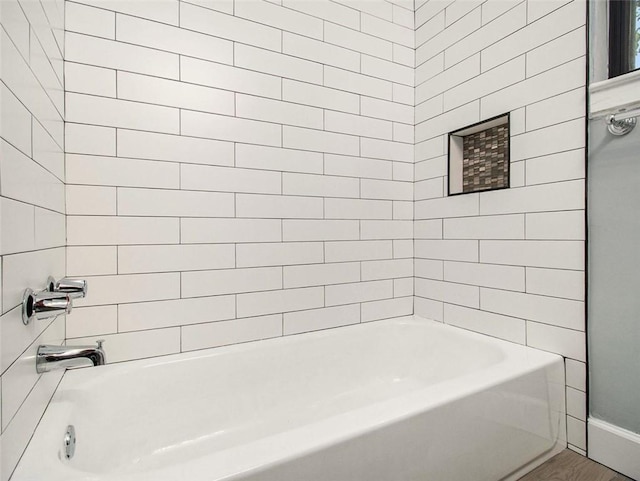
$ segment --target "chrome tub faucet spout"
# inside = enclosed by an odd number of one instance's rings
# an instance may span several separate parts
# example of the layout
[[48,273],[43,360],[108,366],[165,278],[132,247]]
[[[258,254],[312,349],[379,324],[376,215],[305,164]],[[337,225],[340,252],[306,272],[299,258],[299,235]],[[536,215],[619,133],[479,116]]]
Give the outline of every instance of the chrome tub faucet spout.
[[105,365],[106,361],[106,355],[102,345],[104,341],[99,339],[96,345],[71,346],[39,345],[36,360],[36,369],[38,373],[48,372],[57,369],[68,369],[81,367]]

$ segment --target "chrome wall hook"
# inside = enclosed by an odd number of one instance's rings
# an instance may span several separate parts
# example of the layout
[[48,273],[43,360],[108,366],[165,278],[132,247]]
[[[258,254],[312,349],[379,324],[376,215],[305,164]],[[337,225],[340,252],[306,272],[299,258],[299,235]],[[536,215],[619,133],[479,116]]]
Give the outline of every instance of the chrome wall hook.
[[615,115],[608,115],[605,119],[607,126],[608,131],[613,135],[618,136],[622,136],[627,134],[635,128],[637,121],[636,117],[617,119]]
[[47,291],[35,292],[28,287],[23,293],[22,312],[22,318],[23,324],[28,325],[33,319],[45,319],[57,316],[63,314],[69,314],[72,309],[72,302],[70,296],[64,293],[52,292]]

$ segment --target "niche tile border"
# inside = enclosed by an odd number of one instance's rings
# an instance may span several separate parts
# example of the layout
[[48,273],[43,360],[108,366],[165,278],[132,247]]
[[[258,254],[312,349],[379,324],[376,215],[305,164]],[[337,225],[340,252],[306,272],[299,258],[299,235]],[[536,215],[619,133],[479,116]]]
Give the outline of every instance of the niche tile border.
[[448,196],[505,189],[510,187],[510,114],[506,113],[448,133]]

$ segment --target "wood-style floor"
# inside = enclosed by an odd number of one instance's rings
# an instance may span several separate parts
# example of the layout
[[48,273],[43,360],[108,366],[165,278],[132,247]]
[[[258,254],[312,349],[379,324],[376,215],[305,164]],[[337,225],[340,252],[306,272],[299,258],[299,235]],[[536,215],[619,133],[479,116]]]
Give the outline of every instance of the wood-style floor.
[[568,449],[566,449],[520,479],[519,481],[632,481],[631,479]]

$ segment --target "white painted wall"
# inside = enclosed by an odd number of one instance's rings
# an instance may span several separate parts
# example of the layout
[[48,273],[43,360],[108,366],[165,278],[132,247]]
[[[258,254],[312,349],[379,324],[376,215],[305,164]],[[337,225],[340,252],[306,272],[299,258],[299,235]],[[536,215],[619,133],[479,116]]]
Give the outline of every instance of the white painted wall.
[[[567,425],[569,446],[582,453],[586,448],[584,256],[586,24],[586,4],[583,0],[443,1],[430,0],[416,5],[416,48],[415,281],[415,313],[475,331],[561,354],[567,358]],[[447,172],[446,133],[509,111],[511,115],[511,189],[446,198]]]
[[34,430],[62,374],[39,376],[35,373],[33,357],[39,343],[61,343],[64,339],[64,316],[54,320],[35,321],[26,327],[22,324],[20,306],[23,290],[27,287],[44,288],[48,275],[63,276],[65,271],[64,129],[63,55],[64,45],[64,1],[2,0],[0,6],[0,252],[2,286],[0,327],[1,397],[1,480],[8,479]]

